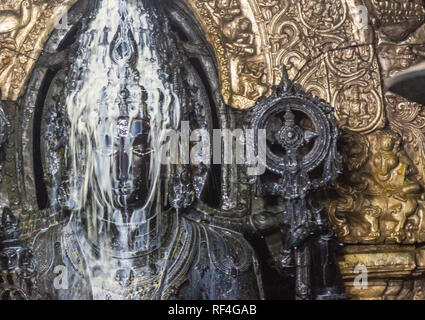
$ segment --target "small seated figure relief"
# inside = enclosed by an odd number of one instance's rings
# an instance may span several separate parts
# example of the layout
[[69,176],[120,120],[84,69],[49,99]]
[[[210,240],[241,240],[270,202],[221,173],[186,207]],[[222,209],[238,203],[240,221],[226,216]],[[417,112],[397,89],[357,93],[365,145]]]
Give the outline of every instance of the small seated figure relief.
[[265,74],[265,64],[263,63],[247,62],[246,64],[242,64],[238,65],[238,80],[239,84],[238,89],[238,94],[244,97],[248,98],[252,100],[256,100],[268,92],[268,86],[263,83],[263,79]]
[[232,21],[223,25],[223,34],[225,38],[225,44],[228,49],[232,55],[239,57],[243,57],[250,56],[254,55],[256,51],[255,46],[255,36],[252,29],[252,25],[251,21],[247,18],[243,16],[239,16]]
[[[370,136],[370,149],[363,151],[370,156],[362,157],[362,165],[346,175],[350,182],[347,186],[338,185],[337,189],[340,199],[331,201],[329,206],[331,220],[336,227],[341,238],[356,241],[357,237],[367,242],[374,242],[401,243],[405,241],[412,242],[416,237],[415,233],[418,229],[420,217],[415,217],[421,214],[423,187],[414,179],[415,173],[413,165],[401,148],[401,139],[399,135],[389,130],[380,130]],[[347,226],[350,220],[352,230]],[[357,229],[352,227],[357,225]]]

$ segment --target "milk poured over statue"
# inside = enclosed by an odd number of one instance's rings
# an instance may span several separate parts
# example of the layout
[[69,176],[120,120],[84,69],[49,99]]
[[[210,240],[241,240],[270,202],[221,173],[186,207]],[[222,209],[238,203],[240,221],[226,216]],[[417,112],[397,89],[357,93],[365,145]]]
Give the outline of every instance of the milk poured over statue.
[[[162,1],[133,0],[127,1],[104,0],[99,2],[98,9],[79,39],[80,47],[69,72],[65,103],[69,122],[69,141],[67,150],[69,173],[69,197],[67,205],[73,214],[65,225],[57,226],[39,234],[34,245],[37,258],[40,262],[46,293],[53,298],[74,299],[163,299],[174,298],[197,299],[237,299],[258,298],[260,293],[252,249],[240,235],[228,230],[209,227],[183,217],[185,208],[170,208],[164,191],[170,184],[166,177],[182,166],[167,165],[160,150],[166,140],[168,130],[179,130],[191,93],[185,86],[184,80],[187,70],[168,25],[168,21],[161,8]],[[193,190],[184,190],[184,199],[193,199]],[[190,206],[190,201],[175,201],[171,203],[180,203],[184,207]],[[61,281],[56,281],[61,267]]]

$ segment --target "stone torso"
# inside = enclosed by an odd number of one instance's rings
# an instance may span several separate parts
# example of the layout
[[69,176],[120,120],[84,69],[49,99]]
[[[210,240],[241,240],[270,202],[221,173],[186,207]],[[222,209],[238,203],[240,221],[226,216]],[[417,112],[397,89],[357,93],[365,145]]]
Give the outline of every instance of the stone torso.
[[94,248],[87,250],[89,244],[76,232],[72,221],[68,224],[55,226],[39,234],[34,243],[35,256],[39,263],[40,273],[39,291],[42,295],[52,299],[78,300],[85,299],[133,300],[200,299],[208,300],[235,299],[259,299],[262,295],[259,288],[259,277],[256,260],[250,246],[241,235],[228,230],[220,229],[195,222],[188,219],[175,217],[170,230],[175,236],[158,250],[147,254],[141,254],[131,258],[131,268],[125,268],[130,260],[113,258],[109,261],[102,261]]

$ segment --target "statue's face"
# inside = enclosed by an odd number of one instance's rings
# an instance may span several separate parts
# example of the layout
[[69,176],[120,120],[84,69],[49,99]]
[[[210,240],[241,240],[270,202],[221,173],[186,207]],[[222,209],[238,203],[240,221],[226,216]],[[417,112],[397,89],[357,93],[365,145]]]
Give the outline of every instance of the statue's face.
[[393,138],[389,137],[384,137],[381,142],[381,144],[382,150],[386,151],[390,151],[393,150],[394,146],[395,146],[395,142]]
[[251,21],[250,23],[249,19],[243,19],[240,23],[240,31],[245,32],[249,32],[251,29]]
[[376,25],[379,30],[392,41],[402,41],[424,23],[425,15],[424,0],[371,0],[372,9],[376,18]]
[[240,9],[238,5],[233,1],[235,0],[216,0],[215,4],[217,8],[221,11],[221,18],[227,21],[229,21],[233,19],[240,14]]
[[[137,209],[144,206],[148,197],[150,188],[150,164],[152,152],[150,147],[149,136],[150,129],[148,120],[140,119],[131,119],[127,117],[120,117],[115,121],[112,140],[108,135],[104,135],[105,143],[98,146],[96,152],[97,162],[103,164],[104,170],[109,170],[109,181],[112,188],[112,194],[114,207],[118,209]],[[99,189],[103,190],[102,181],[101,177],[96,177]],[[95,175],[104,175],[105,173],[97,169]]]

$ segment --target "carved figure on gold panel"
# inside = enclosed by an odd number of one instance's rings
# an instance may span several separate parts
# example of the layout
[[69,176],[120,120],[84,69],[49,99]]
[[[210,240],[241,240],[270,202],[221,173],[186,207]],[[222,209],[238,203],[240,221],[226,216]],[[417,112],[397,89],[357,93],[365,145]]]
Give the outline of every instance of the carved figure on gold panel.
[[[254,74],[250,77],[254,82],[250,84],[244,84],[244,88],[240,89],[240,84],[243,80],[239,79],[239,75],[241,75],[239,65],[247,64],[254,60],[261,60],[264,64],[265,82],[269,88],[272,82],[270,77],[271,69],[269,63],[261,51],[260,46],[264,44],[261,40],[265,40],[258,33],[260,26],[257,18],[261,18],[263,10],[261,9],[266,8],[265,14],[271,18],[274,14],[278,14],[280,8],[279,1],[273,0],[267,0],[257,4],[257,0],[250,2],[243,0],[189,0],[188,2],[199,16],[206,29],[209,40],[216,51],[221,83],[221,91],[223,96],[224,102],[238,109],[247,109],[253,106],[256,102],[248,96],[239,95],[239,92],[251,92],[256,84],[258,75]],[[257,88],[258,92],[264,92],[263,88]],[[253,11],[254,5],[258,9],[257,13]]]
[[239,4],[233,0],[215,0],[215,6],[218,10],[216,11],[221,20],[226,21],[230,21],[241,14],[241,10]]
[[303,24],[307,27],[311,29],[317,30],[319,32],[328,32],[337,29],[345,20],[347,16],[347,9],[344,1],[324,0],[299,0],[298,3],[300,13],[300,17]]
[[[351,185],[338,184],[334,187],[338,195],[338,200],[331,201],[328,205],[329,218],[331,223],[336,230],[340,239],[345,239],[352,234],[349,228],[349,220],[353,215],[357,220],[362,221],[361,215],[357,213],[362,204],[361,192],[366,189],[366,183],[349,186]],[[371,232],[373,238],[373,231],[369,231]]]
[[243,16],[239,16],[232,21],[224,25],[223,32],[226,42],[226,46],[231,54],[241,57],[245,56],[249,56],[255,54],[255,37],[252,31],[252,25],[251,21],[247,18]]
[[[378,110],[375,101],[384,101],[391,130],[374,131],[366,136],[351,134],[355,152],[353,159],[349,160],[354,151],[347,146],[343,146],[343,152],[346,162],[345,178],[337,186],[338,199],[331,201],[328,208],[332,223],[343,241],[350,243],[402,243],[407,244],[418,243],[424,240],[423,233],[424,194],[420,183],[424,176],[424,120],[423,107],[411,103],[402,98],[388,93],[383,94],[379,91],[367,91],[372,87],[373,79],[369,79],[365,85],[356,81],[357,90],[347,85],[339,92],[334,104],[339,111],[340,125],[351,130],[357,126],[364,126],[368,121],[360,116],[374,116]],[[378,52],[379,64],[366,63],[383,77],[387,77],[409,66],[422,58],[424,40],[416,35],[423,28],[425,8],[422,0],[404,1],[406,0],[388,1],[365,0],[364,4],[368,7],[372,23],[371,28],[377,43],[372,45]],[[362,59],[353,57],[350,66],[358,64],[355,70],[368,71]]]
[[[401,136],[389,130],[380,130],[370,136],[371,154],[363,167],[346,175],[349,185],[338,185],[337,190],[340,198],[329,205],[331,219],[341,237],[353,241],[360,238],[364,241],[378,241],[402,243],[406,238],[406,233],[417,231],[418,227],[418,219],[411,219],[412,216],[418,213],[419,207],[418,202],[421,198],[422,188],[420,184],[413,179],[415,172],[411,162],[401,149]],[[360,226],[360,228],[351,228],[357,233],[352,235],[349,224]]]
[[354,114],[358,117],[363,118],[370,118],[370,114],[369,116],[367,110],[368,101],[362,96],[359,86],[354,85],[348,87],[346,92],[344,94],[347,100],[349,106],[348,107],[350,114]]
[[329,17],[325,17],[322,19],[323,16],[326,11],[330,10],[332,4],[324,2],[317,3],[317,1],[304,1],[305,5],[304,6],[304,10],[303,12],[306,18],[307,17],[312,22],[317,22],[324,21],[329,23],[333,22],[331,18]]
[[29,23],[31,16],[31,2],[28,0],[23,0],[20,5],[20,10],[16,11],[10,10],[0,11],[0,34],[6,33],[10,33],[10,38],[14,38],[18,30],[24,27]]
[[[417,200],[421,190],[421,186],[415,181],[411,180],[412,167],[410,162],[400,151],[401,138],[398,135],[390,131],[381,131],[376,133],[376,142],[375,151],[372,156],[373,176],[374,179],[370,186],[371,193],[377,192],[376,197],[372,200],[380,209],[389,214],[396,224],[391,233],[390,238],[400,242],[404,239],[405,235],[404,230],[407,218],[415,212],[418,206]],[[372,218],[371,223],[375,228],[376,223]]]
[[376,107],[374,101],[378,101],[374,96],[373,92],[367,83],[359,82],[354,82],[351,84],[346,85],[337,98],[339,105],[339,112],[340,126],[350,128],[361,128],[366,126],[373,121],[372,117],[373,111]]
[[1,40],[0,47],[10,47],[13,49],[17,49],[15,38],[18,31],[28,25],[30,21],[31,17],[31,8],[32,6],[30,0],[23,0],[20,5],[19,11],[9,10],[0,11],[0,35],[5,35],[5,38]]
[[238,65],[239,87],[238,94],[242,96],[247,97],[252,100],[255,100],[264,95],[268,92],[268,87],[262,83],[262,79],[264,75],[265,65],[264,63],[250,62],[246,64],[242,64]]

